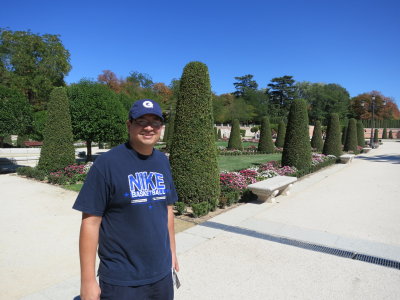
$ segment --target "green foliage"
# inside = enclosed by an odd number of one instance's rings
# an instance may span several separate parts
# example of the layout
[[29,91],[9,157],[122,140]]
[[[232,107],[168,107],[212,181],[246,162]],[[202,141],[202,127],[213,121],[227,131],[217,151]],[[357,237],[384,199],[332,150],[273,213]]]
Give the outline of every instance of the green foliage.
[[342,145],[344,145],[346,141],[347,138],[348,126],[343,126],[342,128],[341,141]]
[[21,167],[17,169],[17,174],[23,176],[30,177],[28,178],[33,178],[37,180],[42,181],[46,179],[47,173],[47,172],[36,167],[35,168],[29,167]]
[[24,148],[26,147],[24,143],[24,142],[29,140],[28,136],[24,135],[18,135],[17,140],[17,142],[16,143],[18,148]]
[[4,145],[13,146],[13,141],[12,143],[11,135],[6,135],[8,136],[5,136],[3,141]]
[[382,139],[387,139],[388,138],[387,134],[387,130],[386,126],[383,130],[382,137]]
[[0,86],[0,137],[4,137],[8,135],[16,134],[19,135],[27,133],[32,120],[31,118],[32,116],[31,108],[26,98],[18,91],[14,89],[7,88],[1,85]]
[[217,136],[218,140],[222,139],[221,129],[218,129]]
[[357,142],[358,146],[364,147],[365,145],[364,131],[364,127],[362,122],[363,121],[359,120],[357,122]]
[[216,127],[214,127],[214,129],[215,141],[218,141],[218,128]]
[[311,141],[311,147],[315,149],[316,149],[317,152],[321,152],[323,148],[323,142],[322,135],[321,122],[317,120],[315,123],[315,126],[313,131],[313,135]]
[[323,149],[323,154],[328,155],[334,155],[338,158],[342,153],[342,146],[340,138],[340,126],[338,114],[334,113],[332,113],[329,118],[328,120],[328,124],[327,128],[326,137]]
[[393,139],[393,133],[391,129],[389,132],[389,139]]
[[29,135],[33,140],[42,141],[43,141],[44,137],[43,135],[47,118],[47,110],[41,110],[43,111],[38,111],[33,113],[33,119],[32,128],[33,132]]
[[356,121],[353,117],[349,120],[347,133],[346,140],[344,146],[344,150],[347,151],[351,151],[357,154],[358,152],[357,147],[358,143],[357,134],[357,126]]
[[172,114],[170,117],[168,124],[168,135],[166,143],[166,147],[167,149],[171,149],[172,145],[173,138],[174,134],[175,120],[175,114]]
[[44,108],[49,98],[50,93],[54,87],[65,86],[64,78],[71,69],[69,52],[65,49],[58,35],[44,34],[42,35],[34,34],[29,31],[13,31],[5,29],[0,29],[0,81],[6,86],[16,88],[28,97],[29,103],[40,109]]
[[186,206],[184,202],[178,201],[180,202],[175,202],[175,206],[174,204],[176,211],[177,209],[177,214],[180,215],[184,214],[186,211]]
[[87,141],[87,150],[88,160],[91,160],[91,142],[102,142],[106,141],[115,144],[121,143],[127,140],[126,121],[128,114],[119,100],[117,94],[104,84],[83,80],[76,84],[72,84],[68,89],[68,94],[70,101],[70,108],[73,132],[75,139]]
[[198,203],[193,203],[192,206],[192,212],[194,217],[197,218],[202,216],[207,215],[210,210],[209,209],[209,203],[206,201]]
[[373,140],[374,144],[377,144],[379,141],[379,129],[377,128],[375,128],[374,133]]
[[258,151],[268,153],[272,153],[276,150],[273,144],[270,126],[269,119],[268,117],[264,117],[262,120],[260,132],[260,137],[258,145]]
[[294,85],[295,81],[292,76],[285,75],[285,76],[273,78],[268,86],[267,92],[269,96],[269,105],[268,103],[269,111],[269,115],[276,117],[285,117],[288,113],[292,103],[295,98],[296,94],[296,86]]
[[227,149],[232,149],[243,150],[240,133],[240,126],[239,121],[238,119],[234,119],[232,123],[232,125],[229,139]]
[[301,99],[295,99],[290,108],[284,146],[282,156],[282,166],[293,166],[300,170],[309,168],[311,165],[311,148],[309,134],[307,109],[306,102]]
[[283,148],[284,144],[285,137],[286,131],[286,124],[285,124],[282,119],[279,123],[278,131],[277,136],[275,143],[275,146],[279,148]]
[[73,144],[73,139],[71,121],[69,110],[69,102],[65,88],[60,87],[58,88],[54,88],[50,96],[50,101],[48,104],[48,115],[46,125],[44,131],[44,140],[38,165],[39,169],[49,172],[61,169],[75,162],[75,150]]
[[211,88],[208,70],[207,66],[200,62],[190,62],[185,67],[180,82],[180,87],[176,109],[175,125],[170,154],[170,161],[176,187],[180,201],[193,205],[197,203],[208,207],[208,202],[212,203],[218,200],[220,192],[219,173],[217,161],[217,153],[213,128]]
[[245,137],[246,131],[247,130],[241,129],[240,128],[240,133],[241,137]]

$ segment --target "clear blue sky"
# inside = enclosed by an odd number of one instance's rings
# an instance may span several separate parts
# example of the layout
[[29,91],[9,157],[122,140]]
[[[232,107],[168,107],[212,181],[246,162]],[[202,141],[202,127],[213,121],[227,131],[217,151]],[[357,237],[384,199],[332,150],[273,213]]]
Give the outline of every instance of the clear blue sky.
[[249,1],[226,0],[176,1],[172,0],[146,1],[122,0],[106,1],[75,1],[12,0],[2,2],[0,13],[0,27],[8,27],[12,30],[30,30],[34,33],[60,34],[64,46],[70,51],[72,70],[66,78],[67,83],[76,82],[83,78],[97,79],[97,75],[108,68],[121,77],[127,77],[132,70],[149,74],[155,82],[170,83],[171,79],[180,77],[185,64],[192,60],[202,61],[208,65],[213,91],[218,94],[234,91],[234,77],[252,73],[260,88],[265,88],[272,78],[290,74],[297,81],[336,83],[347,89],[351,96],[376,90],[395,100],[400,107],[400,0],[375,0],[345,1],[327,0]]

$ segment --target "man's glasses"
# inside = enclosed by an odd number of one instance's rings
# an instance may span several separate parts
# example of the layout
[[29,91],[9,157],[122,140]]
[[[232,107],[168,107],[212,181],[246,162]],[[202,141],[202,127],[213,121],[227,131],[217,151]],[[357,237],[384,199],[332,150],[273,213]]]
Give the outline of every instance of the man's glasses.
[[143,119],[139,119],[137,120],[133,119],[132,122],[133,122],[137,125],[144,128],[145,127],[149,126],[149,125],[154,128],[159,128],[163,125],[162,121],[156,120],[151,121]]

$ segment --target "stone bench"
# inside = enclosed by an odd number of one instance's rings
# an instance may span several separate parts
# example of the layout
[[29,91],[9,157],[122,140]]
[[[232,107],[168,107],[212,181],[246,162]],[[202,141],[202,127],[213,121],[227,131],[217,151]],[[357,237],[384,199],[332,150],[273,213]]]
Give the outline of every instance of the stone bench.
[[284,176],[276,176],[271,178],[248,185],[248,189],[252,192],[257,195],[259,200],[264,201],[271,203],[275,203],[275,197],[279,194],[289,195],[289,191],[293,184],[297,179],[296,177]]
[[342,164],[343,162],[344,164],[352,162],[352,161],[355,156],[354,154],[344,154],[340,156],[340,160]]

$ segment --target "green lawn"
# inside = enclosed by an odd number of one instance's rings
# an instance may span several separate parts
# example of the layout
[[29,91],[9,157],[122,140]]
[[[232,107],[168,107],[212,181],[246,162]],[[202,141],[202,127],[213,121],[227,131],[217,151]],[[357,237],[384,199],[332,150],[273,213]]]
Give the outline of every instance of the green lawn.
[[221,171],[225,170],[230,171],[236,171],[240,170],[270,161],[281,161],[281,153],[275,153],[273,154],[247,155],[229,156],[218,156],[218,160],[219,170]]
[[66,189],[79,192],[83,185],[83,183],[77,183],[79,184],[66,185],[62,186]]

